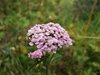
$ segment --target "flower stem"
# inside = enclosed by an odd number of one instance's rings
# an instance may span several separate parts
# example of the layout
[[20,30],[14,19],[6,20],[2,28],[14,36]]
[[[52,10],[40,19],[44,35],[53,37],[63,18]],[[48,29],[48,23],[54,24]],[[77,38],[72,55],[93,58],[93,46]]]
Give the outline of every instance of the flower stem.
[[46,75],[49,75],[49,69],[47,63],[46,66]]
[[54,55],[54,53],[52,53],[49,58],[48,60],[47,58],[46,65],[46,75],[50,75],[49,72],[49,66]]

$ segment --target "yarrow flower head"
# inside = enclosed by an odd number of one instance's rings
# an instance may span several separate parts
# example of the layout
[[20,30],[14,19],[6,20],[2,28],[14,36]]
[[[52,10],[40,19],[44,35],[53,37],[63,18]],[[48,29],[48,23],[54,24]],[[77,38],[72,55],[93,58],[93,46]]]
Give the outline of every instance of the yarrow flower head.
[[56,53],[57,48],[62,48],[63,45],[64,47],[64,45],[68,47],[70,45],[72,45],[72,40],[69,36],[66,30],[59,25],[60,24],[49,22],[51,23],[43,24],[38,24],[29,29],[27,35],[30,42],[29,43],[30,46],[36,45],[37,48],[38,49],[33,52],[28,53],[28,56],[32,58],[41,58],[44,54],[45,56],[46,52],[51,52]]

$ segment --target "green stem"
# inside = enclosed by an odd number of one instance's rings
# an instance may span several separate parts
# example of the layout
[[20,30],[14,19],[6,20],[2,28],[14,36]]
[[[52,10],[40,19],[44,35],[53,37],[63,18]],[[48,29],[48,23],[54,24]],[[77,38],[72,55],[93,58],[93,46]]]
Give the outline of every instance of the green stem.
[[48,73],[49,69],[47,63],[46,66],[46,75],[49,75],[49,71]]
[[54,53],[50,55],[49,59],[47,59],[46,64],[46,75],[49,75],[49,66],[54,55]]
[[85,31],[87,31],[89,29],[90,25],[93,15],[96,5],[98,1],[99,0],[93,0],[94,2],[90,11],[90,12],[87,24],[86,23],[87,27],[85,27]]

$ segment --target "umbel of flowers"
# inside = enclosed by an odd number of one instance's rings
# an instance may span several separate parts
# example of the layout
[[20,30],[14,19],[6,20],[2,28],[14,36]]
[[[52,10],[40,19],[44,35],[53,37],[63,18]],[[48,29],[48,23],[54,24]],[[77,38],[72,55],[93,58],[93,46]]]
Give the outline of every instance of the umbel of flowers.
[[36,50],[33,52],[28,53],[28,56],[32,58],[40,58],[46,54],[47,52],[51,52],[56,53],[57,48],[62,48],[62,46],[64,46],[69,47],[67,46],[72,45],[72,40],[69,36],[66,30],[59,25],[58,23],[54,23],[50,22],[51,23],[43,24],[37,24],[28,30],[28,31],[27,35],[30,42],[29,43],[30,47],[31,46],[35,45],[37,49],[38,50]]

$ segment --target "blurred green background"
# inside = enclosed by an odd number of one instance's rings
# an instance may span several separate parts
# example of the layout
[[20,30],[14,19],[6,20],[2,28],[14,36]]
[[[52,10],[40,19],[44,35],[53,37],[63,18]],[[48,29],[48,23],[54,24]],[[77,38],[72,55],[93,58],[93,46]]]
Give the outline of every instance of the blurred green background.
[[27,55],[27,53],[34,50],[34,48],[33,47],[29,47],[28,42],[26,39],[27,30],[34,25],[39,23],[39,24],[51,22],[58,23],[60,24],[66,29],[73,40],[73,45],[68,48],[59,49],[57,54],[55,54],[53,60],[51,64],[47,64],[49,65],[49,70],[51,70],[52,74],[50,75],[100,75],[100,0],[0,0],[0,75],[40,75],[41,70],[39,69],[40,67],[36,60],[34,60],[30,59]]

